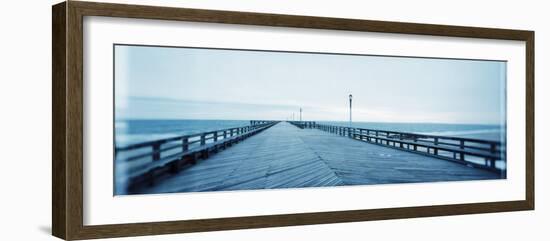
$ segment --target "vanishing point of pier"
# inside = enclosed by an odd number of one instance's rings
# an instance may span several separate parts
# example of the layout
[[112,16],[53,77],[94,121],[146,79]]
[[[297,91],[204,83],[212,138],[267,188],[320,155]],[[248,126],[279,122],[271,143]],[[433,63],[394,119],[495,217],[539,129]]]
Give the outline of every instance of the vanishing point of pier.
[[196,134],[137,144],[125,147],[117,147],[117,157],[115,168],[119,188],[116,194],[182,192],[287,188],[422,182],[468,180],[498,179],[505,177],[505,169],[497,168],[496,162],[505,160],[502,143],[498,142],[455,137],[433,136],[417,134],[326,125],[308,122],[251,121],[249,126]]

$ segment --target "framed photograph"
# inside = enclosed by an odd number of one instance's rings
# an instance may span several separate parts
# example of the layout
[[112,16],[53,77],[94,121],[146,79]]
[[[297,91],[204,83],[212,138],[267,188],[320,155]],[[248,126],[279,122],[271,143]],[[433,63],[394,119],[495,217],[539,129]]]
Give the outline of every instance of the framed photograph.
[[534,210],[534,32],[530,31],[317,17],[68,1],[53,6],[53,209],[53,235],[68,240],[330,223],[527,210]]

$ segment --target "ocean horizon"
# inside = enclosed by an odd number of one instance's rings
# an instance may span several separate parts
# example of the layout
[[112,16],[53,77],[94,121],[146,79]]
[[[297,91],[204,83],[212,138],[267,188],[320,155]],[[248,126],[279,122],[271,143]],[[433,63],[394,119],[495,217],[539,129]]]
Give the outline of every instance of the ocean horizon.
[[[148,141],[156,140],[178,136],[230,128],[239,127],[250,125],[250,120],[212,120],[190,119],[128,119],[115,121],[115,146],[123,146]],[[357,128],[361,128],[403,132],[432,135],[463,137],[487,140],[502,141],[505,139],[505,127],[502,125],[488,124],[426,123],[384,122],[358,122],[352,122],[351,126]],[[349,122],[345,121],[315,121],[318,123],[342,126],[350,126]]]

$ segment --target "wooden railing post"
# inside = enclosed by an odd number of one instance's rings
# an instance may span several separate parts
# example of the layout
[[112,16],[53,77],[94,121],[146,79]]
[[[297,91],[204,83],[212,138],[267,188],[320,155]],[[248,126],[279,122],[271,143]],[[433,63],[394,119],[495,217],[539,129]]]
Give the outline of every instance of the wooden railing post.
[[157,142],[152,145],[153,152],[152,157],[153,161],[155,161],[159,160],[161,155],[160,152],[161,143],[159,143]]
[[[439,140],[439,139],[440,138],[436,137],[434,139],[434,145],[436,145],[437,147]],[[438,155],[438,149],[436,148],[434,148],[434,154],[437,155]]]
[[[464,140],[460,140],[460,149],[462,149],[463,151],[464,147]],[[460,160],[465,160],[464,155],[464,154],[462,151],[460,154]]]
[[189,142],[188,137],[183,137],[182,140],[182,151],[185,152],[189,150]]
[[205,145],[206,141],[206,133],[202,133],[200,137],[200,145]]
[[[491,143],[490,148],[491,154],[496,155],[497,150],[496,145],[495,143]],[[492,168],[496,168],[496,160],[493,158],[491,158],[490,161],[490,165]]]
[[215,130],[213,138],[214,142],[217,142],[218,140],[218,132],[216,131]]

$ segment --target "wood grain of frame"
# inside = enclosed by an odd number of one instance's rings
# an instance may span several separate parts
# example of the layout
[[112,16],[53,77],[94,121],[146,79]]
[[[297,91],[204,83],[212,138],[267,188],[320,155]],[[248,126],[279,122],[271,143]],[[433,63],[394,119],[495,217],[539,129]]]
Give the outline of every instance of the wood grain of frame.
[[[496,212],[528,210],[534,210],[534,32],[530,31],[394,22],[302,16],[175,8],[87,2],[69,1],[52,6],[52,100],[53,108],[52,119],[52,235],[68,240],[179,233],[239,229],[363,221]],[[498,202],[375,209],[258,216],[125,224],[84,226],[83,221],[83,21],[83,16],[100,16],[219,23],[323,29],[458,37],[525,41],[526,45],[526,180],[525,199]]]

